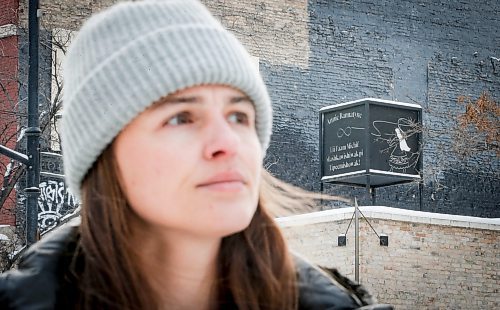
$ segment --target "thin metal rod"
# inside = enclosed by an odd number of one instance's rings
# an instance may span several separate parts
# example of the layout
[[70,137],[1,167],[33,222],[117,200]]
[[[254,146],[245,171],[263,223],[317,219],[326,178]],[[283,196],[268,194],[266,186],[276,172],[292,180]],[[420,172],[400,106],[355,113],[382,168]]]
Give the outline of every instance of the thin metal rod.
[[351,219],[345,233],[346,237],[348,232],[348,231],[354,218],[355,214],[355,212],[353,212]]
[[355,280],[358,284],[359,282],[359,211],[357,202],[357,198],[355,198]]
[[371,188],[371,193],[372,205],[376,205],[376,188],[374,187]]
[[370,222],[364,215],[361,211],[360,209],[359,211],[362,216],[366,221],[377,236],[378,237],[380,238],[379,234],[377,233],[373,227]]
[[22,153],[20,153],[16,151],[2,145],[0,145],[0,154],[2,154],[10,158],[20,162],[26,165],[29,163],[28,156]]

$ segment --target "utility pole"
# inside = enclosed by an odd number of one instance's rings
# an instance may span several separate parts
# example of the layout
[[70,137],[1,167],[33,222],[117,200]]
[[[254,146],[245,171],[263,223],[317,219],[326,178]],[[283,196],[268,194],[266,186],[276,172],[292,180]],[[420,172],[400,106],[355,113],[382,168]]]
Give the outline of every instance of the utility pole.
[[29,36],[29,60],[28,83],[28,126],[25,132],[27,137],[27,154],[29,162],[27,169],[27,186],[25,190],[27,197],[26,220],[26,241],[28,246],[34,243],[38,240],[38,198],[40,194],[39,184],[40,182],[40,157],[39,153],[40,149],[39,142],[41,131],[39,124],[38,95],[39,91],[38,87],[39,47],[39,19],[40,15],[39,4],[39,0],[29,0],[29,7],[28,28]]
[[28,83],[28,126],[25,132],[27,139],[27,154],[19,153],[0,144],[0,153],[20,162],[27,166],[27,184],[25,191],[27,196],[26,209],[26,241],[27,247],[38,240],[38,198],[40,194],[39,184],[40,182],[40,156],[39,139],[41,132],[39,125],[38,94],[38,62],[39,53],[38,49],[39,45],[39,19],[40,15],[39,6],[39,0],[29,0],[29,14],[28,18],[29,44],[29,60]]

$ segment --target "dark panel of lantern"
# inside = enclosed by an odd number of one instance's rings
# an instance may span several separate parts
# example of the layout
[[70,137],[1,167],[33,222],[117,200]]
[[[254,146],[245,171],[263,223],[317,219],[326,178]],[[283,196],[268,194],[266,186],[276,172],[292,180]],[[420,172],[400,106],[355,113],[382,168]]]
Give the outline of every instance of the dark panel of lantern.
[[422,164],[421,151],[421,116],[422,110],[420,105],[368,98],[350,102],[333,105],[320,109],[320,143],[321,181],[326,182],[363,186],[368,184],[372,187],[376,187],[409,182],[419,178]]

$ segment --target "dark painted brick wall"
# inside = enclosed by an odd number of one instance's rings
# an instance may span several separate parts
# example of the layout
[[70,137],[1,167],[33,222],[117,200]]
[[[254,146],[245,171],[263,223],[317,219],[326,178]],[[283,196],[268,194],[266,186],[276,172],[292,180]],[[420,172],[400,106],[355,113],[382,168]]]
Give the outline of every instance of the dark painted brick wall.
[[[475,98],[486,90],[498,101],[500,97],[500,16],[500,3],[495,1],[309,1],[307,26],[310,51],[307,65],[277,65],[261,57],[260,65],[271,92],[275,109],[274,136],[265,162],[274,174],[285,180],[309,190],[319,190],[318,111],[321,107],[366,97],[372,97],[420,104],[424,108],[423,117],[424,125],[429,132],[424,138],[424,179],[423,206],[420,208],[418,185],[408,184],[377,189],[377,204],[427,211],[487,217],[500,217],[499,161],[495,154],[481,154],[467,160],[461,160],[451,150],[453,139],[450,132],[457,114],[464,111],[464,107],[456,102],[461,94]],[[368,203],[363,189],[327,184],[324,190],[329,193],[360,197],[362,205]],[[284,30],[274,29],[277,37]]]

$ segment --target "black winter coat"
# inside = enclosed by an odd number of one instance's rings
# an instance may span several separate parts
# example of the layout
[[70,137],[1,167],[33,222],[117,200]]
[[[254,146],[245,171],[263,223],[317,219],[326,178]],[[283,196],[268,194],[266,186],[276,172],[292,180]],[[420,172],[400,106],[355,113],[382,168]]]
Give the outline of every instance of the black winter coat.
[[[73,300],[70,295],[77,291],[73,284],[68,283],[65,278],[78,238],[78,228],[74,226],[66,226],[55,231],[31,247],[23,256],[20,262],[18,270],[11,270],[0,275],[0,309],[68,309],[68,304],[62,304],[61,300]],[[364,306],[372,302],[368,293],[333,270],[322,271],[296,256],[299,291],[299,309],[355,309],[365,306],[361,309],[392,309],[392,307],[384,305],[378,305]]]

